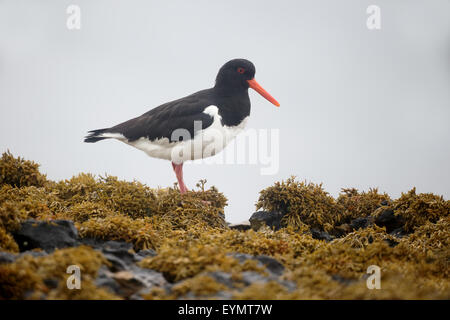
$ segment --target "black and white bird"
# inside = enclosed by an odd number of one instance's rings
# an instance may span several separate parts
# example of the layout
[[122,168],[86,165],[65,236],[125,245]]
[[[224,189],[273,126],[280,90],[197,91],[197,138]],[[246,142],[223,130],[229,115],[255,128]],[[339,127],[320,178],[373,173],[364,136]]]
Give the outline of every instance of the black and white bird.
[[222,66],[217,75],[214,87],[200,91],[183,98],[163,104],[137,117],[109,128],[89,131],[83,142],[91,143],[106,139],[116,139],[143,151],[151,157],[170,160],[178,181],[180,192],[184,194],[187,190],[183,180],[183,163],[188,160],[200,159],[212,156],[223,150],[226,146],[237,134],[243,130],[250,114],[250,103],[248,88],[252,88],[273,104],[279,106],[278,102],[254,80],[255,68],[252,62],[244,59],[234,59]]

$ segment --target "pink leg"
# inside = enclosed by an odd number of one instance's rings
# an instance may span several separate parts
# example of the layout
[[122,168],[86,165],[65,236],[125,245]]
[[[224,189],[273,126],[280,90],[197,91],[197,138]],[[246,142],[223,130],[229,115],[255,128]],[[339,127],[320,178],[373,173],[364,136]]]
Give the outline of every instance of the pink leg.
[[177,178],[179,187],[180,189],[180,193],[182,194],[186,193],[188,189],[187,188],[184,183],[183,178],[183,163],[179,164],[174,164],[172,161],[172,166]]

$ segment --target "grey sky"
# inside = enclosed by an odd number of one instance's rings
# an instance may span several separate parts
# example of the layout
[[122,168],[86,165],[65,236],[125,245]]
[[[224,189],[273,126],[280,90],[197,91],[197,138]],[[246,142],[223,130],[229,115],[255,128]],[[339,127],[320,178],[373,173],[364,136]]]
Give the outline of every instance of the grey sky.
[[[364,190],[375,186],[395,197],[415,186],[422,192],[434,192],[449,197],[450,193],[450,4],[449,0],[411,1],[311,1],[148,1],[74,0],[70,1],[0,0],[0,148],[39,162],[50,179],[64,179],[80,172],[107,173],[128,180],[136,179],[153,187],[172,185],[176,180],[169,162],[150,158],[142,152],[117,141],[103,141],[93,145],[81,142],[87,130],[108,127],[137,116],[163,103],[212,86],[219,67],[232,58],[247,58],[256,64],[256,80],[282,104],[276,108],[256,93],[251,91],[252,112],[248,127],[259,129],[280,128],[280,170],[276,175],[263,176],[256,165],[185,165],[185,183],[192,188],[201,177],[215,185],[228,197],[227,220],[234,222],[246,220],[253,211],[260,190],[293,174],[312,182],[323,182],[326,190],[336,196],[342,187],[354,187]],[[66,9],[71,3],[81,7],[81,30],[69,31],[66,27]],[[366,8],[373,3],[381,8],[381,30],[368,30]]]

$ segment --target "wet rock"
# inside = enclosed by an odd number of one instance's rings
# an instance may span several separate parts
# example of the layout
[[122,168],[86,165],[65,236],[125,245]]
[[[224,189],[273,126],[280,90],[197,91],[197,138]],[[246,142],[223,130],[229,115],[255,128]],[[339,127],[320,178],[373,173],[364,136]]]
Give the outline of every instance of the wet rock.
[[163,274],[154,270],[143,268],[133,265],[131,269],[130,270],[133,274],[134,278],[136,279],[143,284],[145,288],[150,288],[155,286],[160,287],[165,287],[170,286],[166,279],[164,278]]
[[222,284],[232,289],[243,289],[242,284],[245,287],[255,283],[266,283],[270,281],[274,281],[282,285],[287,289],[291,291],[296,289],[296,284],[290,281],[280,280],[279,277],[274,274],[270,274],[267,276],[265,276],[260,273],[252,271],[248,271],[242,272],[242,276],[239,280],[233,279],[232,275],[226,272],[218,271],[210,272],[206,274],[212,278],[217,282]]
[[284,272],[285,267],[277,260],[271,257],[264,255],[260,255],[255,257],[255,259],[262,263],[266,268],[268,270],[272,273],[279,276],[280,275]]
[[231,300],[233,296],[233,294],[229,292],[223,291],[218,291],[214,296],[215,299],[222,300]]
[[247,286],[248,286],[254,283],[265,283],[271,280],[269,277],[266,277],[261,274],[257,272],[251,271],[243,271],[242,274],[241,282],[242,282]]
[[292,282],[284,280],[279,280],[278,277],[273,276],[267,276],[269,277],[264,276],[257,272],[251,271],[244,271],[246,272],[242,272],[242,277],[241,281],[247,286],[248,286],[255,283],[266,283],[272,281],[274,281],[280,284],[290,291],[294,290],[296,289],[296,285]]
[[113,293],[117,294],[121,294],[121,287],[119,283],[113,278],[113,272],[109,271],[107,267],[103,266],[99,269],[95,282],[95,286],[102,287],[107,289]]
[[89,246],[95,249],[97,249],[101,250],[101,249],[105,242],[105,240],[92,238],[83,238],[79,240],[80,244]]
[[110,270],[114,272],[122,271],[128,269],[128,264],[123,260],[113,254],[103,253],[103,255],[111,264]]
[[156,251],[152,249],[145,249],[137,252],[133,257],[135,262],[138,262],[147,257],[153,257],[157,255]]
[[241,253],[230,253],[229,256],[231,256],[236,259],[241,263],[242,263],[249,259],[253,259],[254,257],[253,255]]
[[345,285],[349,285],[355,282],[355,280],[342,277],[343,276],[338,275],[334,274],[336,275],[332,275],[331,277],[333,280]]
[[5,263],[11,263],[15,261],[16,257],[17,256],[13,254],[8,252],[0,252],[0,264]]
[[233,282],[232,275],[226,272],[220,271],[213,271],[215,272],[210,272],[206,274],[215,280],[215,281],[224,285],[230,288],[233,288],[234,286]]
[[153,270],[141,268],[133,265],[128,268],[129,269],[115,272],[112,272],[106,268],[102,267],[99,271],[97,278],[95,282],[97,286],[105,287],[114,293],[128,299],[132,298],[137,300],[139,297],[139,292],[147,291],[156,286],[158,287],[167,288],[170,286],[161,273]]
[[126,269],[135,262],[134,258],[134,254],[132,251],[132,244],[121,241],[107,241],[102,245],[101,250],[106,259],[112,263],[112,269],[115,271],[125,270]]
[[109,252],[117,254],[125,253],[129,253],[129,251],[133,249],[133,248],[132,244],[124,241],[118,241],[110,240],[102,243],[101,247],[104,252]]
[[30,250],[36,248],[40,248],[49,252],[55,249],[75,246],[79,244],[78,239],[78,233],[72,221],[64,220],[41,221],[33,220],[27,220],[21,224],[21,229],[13,234],[15,240],[19,246],[20,251]]
[[396,229],[400,228],[402,227],[404,223],[403,219],[399,216],[395,215],[393,210],[391,209],[384,209],[379,216],[375,218],[375,219],[374,223],[381,227],[386,227],[386,231],[389,233]]
[[19,254],[19,257],[21,257],[25,255],[29,255],[33,257],[33,258],[40,257],[48,255],[48,253],[44,251],[26,251]]
[[281,228],[281,220],[283,216],[283,214],[276,212],[259,211],[254,213],[253,213],[249,220],[252,229],[256,231],[258,230],[265,225],[271,228],[272,229],[277,230]]
[[312,229],[310,230],[312,238],[320,240],[324,240],[328,242],[332,241],[333,239],[333,237],[328,233],[324,231],[321,231],[317,229]]
[[370,217],[363,217],[357,218],[351,221],[350,226],[353,230],[365,229],[366,228],[373,224],[373,218],[369,216]]

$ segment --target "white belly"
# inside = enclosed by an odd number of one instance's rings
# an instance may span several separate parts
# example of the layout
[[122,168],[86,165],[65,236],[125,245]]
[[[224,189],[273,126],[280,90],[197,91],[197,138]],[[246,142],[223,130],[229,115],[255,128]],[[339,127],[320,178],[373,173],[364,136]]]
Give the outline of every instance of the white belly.
[[143,151],[152,157],[169,160],[178,164],[188,160],[195,160],[210,157],[222,151],[245,127],[248,117],[243,120],[238,126],[230,127],[221,125],[221,117],[218,113],[218,108],[212,104],[203,111],[208,114],[213,118],[213,123],[206,129],[197,131],[193,139],[174,142],[169,142],[169,138],[164,138],[151,141],[147,138],[141,138],[135,141],[129,142],[123,139],[118,139],[134,147]]

